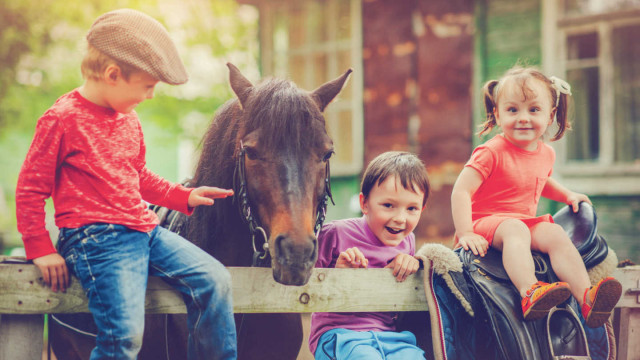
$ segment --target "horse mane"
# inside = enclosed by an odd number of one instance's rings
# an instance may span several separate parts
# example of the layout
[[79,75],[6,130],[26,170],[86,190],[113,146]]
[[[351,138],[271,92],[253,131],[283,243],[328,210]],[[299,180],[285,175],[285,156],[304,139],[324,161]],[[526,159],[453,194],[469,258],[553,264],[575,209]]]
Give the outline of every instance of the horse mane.
[[[233,187],[233,178],[238,147],[237,141],[245,135],[259,130],[260,138],[260,148],[272,150],[276,153],[297,153],[307,151],[324,139],[317,134],[326,134],[325,123],[318,107],[307,91],[301,90],[291,81],[273,78],[268,79],[253,87],[243,109],[238,99],[229,100],[218,110],[201,143],[201,153],[191,186],[214,186],[229,189]],[[190,240],[207,250],[212,237],[227,236],[220,233],[223,227],[239,219],[239,212],[232,198],[217,200],[214,207],[197,207],[190,221]]]

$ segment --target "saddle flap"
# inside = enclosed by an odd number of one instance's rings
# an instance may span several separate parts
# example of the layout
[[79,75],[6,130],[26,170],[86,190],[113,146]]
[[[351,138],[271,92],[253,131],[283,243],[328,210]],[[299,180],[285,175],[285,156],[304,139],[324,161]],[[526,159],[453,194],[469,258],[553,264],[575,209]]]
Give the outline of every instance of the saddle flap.
[[[470,251],[466,251],[462,250],[460,254],[464,266],[470,271],[476,271],[483,276],[487,276],[499,281],[510,282],[510,279],[503,266],[502,259],[502,254],[500,251],[493,249],[489,249],[484,257],[475,255]],[[536,252],[532,252],[537,278],[543,278],[548,274],[549,268],[545,260],[545,256]]]

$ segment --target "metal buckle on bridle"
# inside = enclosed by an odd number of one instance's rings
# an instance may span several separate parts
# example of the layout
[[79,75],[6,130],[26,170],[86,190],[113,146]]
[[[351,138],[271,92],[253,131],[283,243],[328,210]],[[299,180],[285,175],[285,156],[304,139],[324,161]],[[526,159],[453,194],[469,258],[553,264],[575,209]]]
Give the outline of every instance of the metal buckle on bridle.
[[263,254],[258,256],[259,259],[265,259],[267,256],[268,251],[269,247],[268,241],[266,233],[262,227],[258,226],[254,232],[252,234],[252,244],[254,253],[260,253],[257,249],[255,240],[256,236],[257,232],[258,233],[262,234],[264,241],[262,248]]

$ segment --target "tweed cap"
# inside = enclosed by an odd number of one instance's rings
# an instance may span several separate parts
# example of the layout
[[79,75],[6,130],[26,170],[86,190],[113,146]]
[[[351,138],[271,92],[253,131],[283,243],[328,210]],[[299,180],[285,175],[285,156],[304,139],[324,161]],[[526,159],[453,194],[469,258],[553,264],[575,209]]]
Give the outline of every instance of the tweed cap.
[[86,37],[88,42],[98,50],[120,62],[127,64],[146,72],[158,80],[174,85],[182,84],[188,81],[188,76],[176,48],[167,31],[161,23],[144,13],[130,9],[120,9],[103,14],[97,18],[91,27]]

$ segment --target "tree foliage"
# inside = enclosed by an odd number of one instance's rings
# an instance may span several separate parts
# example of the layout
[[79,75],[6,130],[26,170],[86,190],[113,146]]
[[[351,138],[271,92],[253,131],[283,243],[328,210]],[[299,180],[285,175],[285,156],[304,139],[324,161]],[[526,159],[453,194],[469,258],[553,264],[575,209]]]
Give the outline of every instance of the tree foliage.
[[224,63],[230,61],[241,67],[248,77],[254,79],[258,77],[257,54],[258,50],[257,9],[229,0],[115,0],[106,2],[101,0],[0,0],[0,150],[4,155],[0,159],[0,249],[3,235],[11,232],[11,242],[15,242],[14,191],[19,170],[29,145],[37,119],[59,96],[81,85],[80,63],[86,49],[85,35],[93,22],[100,14],[119,8],[130,8],[142,11],[164,23],[176,44],[190,76],[189,83],[180,86],[158,85],[155,98],[142,104],[136,109],[143,123],[152,124],[155,129],[160,129],[176,146],[178,137],[192,139],[196,144],[217,107],[233,96],[227,83],[228,73]]

